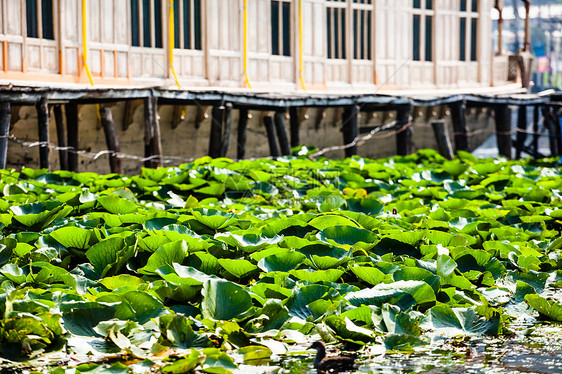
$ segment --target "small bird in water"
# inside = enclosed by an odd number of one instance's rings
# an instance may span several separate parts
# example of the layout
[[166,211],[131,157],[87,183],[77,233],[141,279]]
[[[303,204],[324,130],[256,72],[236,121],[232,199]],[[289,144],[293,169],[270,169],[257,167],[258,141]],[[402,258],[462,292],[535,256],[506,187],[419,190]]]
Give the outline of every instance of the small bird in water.
[[355,365],[355,357],[349,356],[344,356],[326,357],[326,348],[325,344],[321,341],[315,341],[308,349],[316,349],[317,353],[313,363],[313,367],[317,369],[318,372],[325,373],[323,372],[337,373],[341,371],[351,371],[356,370]]

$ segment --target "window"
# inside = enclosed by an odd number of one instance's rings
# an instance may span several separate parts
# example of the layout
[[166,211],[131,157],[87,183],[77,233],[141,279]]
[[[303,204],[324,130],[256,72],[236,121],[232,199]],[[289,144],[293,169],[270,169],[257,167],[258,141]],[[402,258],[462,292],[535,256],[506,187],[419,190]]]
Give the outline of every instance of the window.
[[327,0],[327,6],[326,10],[327,18],[327,55],[329,59],[346,59],[346,0]]
[[271,1],[271,49],[273,55],[291,56],[290,29],[291,5],[290,0]]
[[412,59],[415,61],[433,61],[433,18],[434,14],[433,5],[433,0],[427,0],[423,1],[419,0],[413,0],[413,17],[412,21],[413,35],[413,44]]
[[[477,61],[478,23],[478,0],[460,0],[460,11],[461,13],[459,25],[459,61],[466,61],[468,56],[470,57],[470,61]],[[470,2],[470,12],[468,6],[467,2]]]
[[54,40],[54,27],[53,20],[54,16],[53,9],[53,0],[26,0],[26,14],[27,36],[33,38],[40,38]]
[[352,8],[353,14],[353,55],[354,59],[372,60],[372,56],[371,35],[372,31],[372,0],[353,0]]
[[201,0],[174,0],[174,47],[177,48],[201,50],[202,48],[201,35]]
[[131,41],[133,46],[141,46],[149,48],[163,48],[162,19],[162,0],[131,0],[131,31],[132,37]]

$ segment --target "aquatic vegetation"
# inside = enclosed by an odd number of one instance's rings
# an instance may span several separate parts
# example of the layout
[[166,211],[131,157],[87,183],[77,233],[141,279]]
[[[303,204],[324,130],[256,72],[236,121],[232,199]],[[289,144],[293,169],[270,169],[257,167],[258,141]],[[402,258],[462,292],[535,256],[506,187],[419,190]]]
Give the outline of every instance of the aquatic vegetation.
[[376,160],[357,158],[335,160],[288,157],[250,161],[205,158],[173,168],[143,169],[140,175],[130,176],[24,169],[1,172],[0,227],[0,357],[54,373],[108,371],[116,372],[160,370],[164,373],[203,372],[226,373],[253,365],[252,373],[303,352],[307,344],[320,337],[339,346],[369,352],[414,352],[439,339],[509,335],[515,320],[562,322],[562,198],[562,171],[557,159],[512,161],[476,159],[463,151],[451,162],[432,151],[422,151],[413,155]]

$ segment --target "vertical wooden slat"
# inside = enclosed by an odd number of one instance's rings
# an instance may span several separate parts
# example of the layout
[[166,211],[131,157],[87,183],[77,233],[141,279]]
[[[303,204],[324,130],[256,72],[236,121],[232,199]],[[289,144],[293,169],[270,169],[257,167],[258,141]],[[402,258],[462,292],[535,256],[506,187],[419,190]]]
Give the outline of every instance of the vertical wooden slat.
[[263,119],[267,134],[270,151],[271,156],[276,157],[278,157],[280,154],[277,142],[274,126],[273,120],[271,116],[264,116]]
[[452,147],[447,127],[445,125],[445,121],[441,120],[431,122],[438,148],[439,153],[444,157],[450,160],[454,159],[453,158],[453,154]]
[[[343,140],[344,145],[349,145],[354,142],[358,135],[358,127],[359,107],[356,105],[352,105],[344,108],[342,116],[343,126],[342,124]],[[346,157],[350,157],[357,154],[357,146],[353,144],[352,146],[346,147],[344,151]]]
[[246,130],[248,121],[248,109],[240,109],[239,114],[239,120],[237,130],[237,159],[243,159],[245,156],[246,134]]
[[211,123],[211,128],[209,140],[209,150],[208,155],[214,158],[221,157],[222,151],[222,145],[223,127],[226,107],[223,105],[218,106],[214,106],[212,110]]
[[298,113],[298,108],[296,107],[292,107],[289,109],[290,119],[290,131],[291,147],[296,147],[300,145],[299,131],[300,125],[300,119]]
[[38,120],[38,135],[40,144],[39,147],[39,162],[40,168],[45,168],[49,169],[50,165],[49,154],[50,156],[49,143],[49,108],[48,103],[46,98],[42,98],[36,105],[37,114]]
[[495,122],[497,142],[499,154],[510,159],[512,158],[512,147],[511,124],[511,111],[508,105],[504,104],[494,106],[495,114]]
[[462,150],[467,152],[468,148],[467,124],[466,113],[466,101],[458,101],[460,102],[453,103],[449,105],[452,120],[454,135],[454,143],[456,151]]
[[8,140],[11,118],[11,106],[10,102],[2,102],[0,105],[0,169],[6,169],[7,156],[8,144]]
[[120,152],[120,148],[116,128],[112,116],[111,107],[105,106],[100,108],[100,113],[101,121],[105,136],[106,144],[108,149],[113,152],[109,157],[110,168],[112,173],[123,174],[122,160],[115,154]]
[[520,105],[518,108],[518,118],[516,140],[515,147],[516,145],[516,159],[520,159],[521,155],[527,135],[526,131],[527,131],[527,105]]
[[67,145],[66,137],[63,119],[62,107],[63,106],[59,105],[54,106],[55,124],[56,124],[57,140],[58,145],[61,149],[59,150],[60,168],[62,170],[68,170],[68,150],[64,149]]
[[71,148],[68,153],[68,170],[78,172],[78,166],[79,128],[78,108],[77,104],[72,102],[65,105],[65,110],[67,129],[67,145]]
[[277,137],[278,137],[282,155],[290,155],[291,151],[287,134],[285,122],[285,112],[276,112],[274,117],[274,121],[276,132]]
[[412,106],[408,104],[406,105],[401,105],[397,110],[397,115],[396,119],[398,124],[401,126],[397,133],[396,137],[397,155],[408,155],[412,153],[413,149],[412,139],[413,131],[410,125],[411,118]]

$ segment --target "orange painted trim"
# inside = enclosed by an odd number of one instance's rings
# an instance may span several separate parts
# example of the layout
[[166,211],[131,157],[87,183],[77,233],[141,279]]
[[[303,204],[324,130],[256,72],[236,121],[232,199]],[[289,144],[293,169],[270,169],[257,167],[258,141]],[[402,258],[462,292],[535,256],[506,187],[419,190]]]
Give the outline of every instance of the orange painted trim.
[[[75,84],[90,84],[85,74],[75,75],[71,75],[67,74],[65,75],[42,73],[5,72],[0,70],[0,80],[6,80],[15,83],[33,82],[35,86],[38,83],[46,83],[44,84],[52,83]],[[129,87],[134,86],[129,78],[116,78],[110,77],[112,78],[100,78],[95,84]]]
[[114,75],[113,75],[116,79],[118,76],[118,70],[117,55],[117,51],[115,50],[113,50],[114,68]]
[[7,41],[3,41],[2,44],[3,56],[2,61],[3,59],[3,71],[6,72],[8,71],[8,43]]
[[66,71],[66,67],[65,63],[64,54],[62,49],[59,49],[59,74],[64,75],[65,75]]
[[105,76],[105,62],[104,53],[105,53],[104,49],[100,49],[99,51],[100,55],[100,71],[99,76],[102,78],[106,77]]

